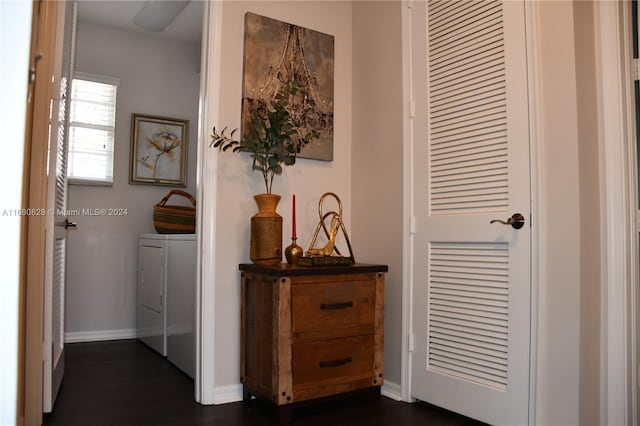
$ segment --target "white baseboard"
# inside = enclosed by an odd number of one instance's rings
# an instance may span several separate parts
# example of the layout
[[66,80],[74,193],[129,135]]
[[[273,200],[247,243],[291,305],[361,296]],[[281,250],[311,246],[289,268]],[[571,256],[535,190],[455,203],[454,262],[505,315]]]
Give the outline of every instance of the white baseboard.
[[216,405],[242,401],[243,399],[243,384],[234,384],[236,385],[221,386],[215,388],[214,393],[213,404]]
[[384,396],[397,401],[402,401],[401,394],[401,389],[400,385],[394,382],[388,381],[390,380],[385,379],[383,384],[381,388],[381,394]]
[[131,339],[137,337],[136,329],[121,329],[119,330],[106,330],[92,331],[70,332],[65,332],[65,343],[74,343],[84,342],[105,341],[112,340]]

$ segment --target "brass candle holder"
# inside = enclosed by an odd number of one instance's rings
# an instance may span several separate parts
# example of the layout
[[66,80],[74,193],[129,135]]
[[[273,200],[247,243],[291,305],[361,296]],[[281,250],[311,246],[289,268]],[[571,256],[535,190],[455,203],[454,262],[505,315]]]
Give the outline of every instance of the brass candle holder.
[[292,242],[285,250],[285,255],[287,262],[292,265],[297,265],[299,261],[300,257],[302,257],[304,253],[302,247],[298,246],[296,242],[298,238],[292,237]]

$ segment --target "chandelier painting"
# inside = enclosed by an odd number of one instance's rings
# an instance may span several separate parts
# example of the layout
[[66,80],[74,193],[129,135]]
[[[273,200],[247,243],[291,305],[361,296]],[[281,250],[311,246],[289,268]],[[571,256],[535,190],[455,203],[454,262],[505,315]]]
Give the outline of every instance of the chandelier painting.
[[333,161],[333,107],[334,85],[334,37],[329,35],[291,24],[247,12],[245,19],[244,65],[242,111],[242,133],[247,132],[251,111],[266,109],[270,102],[282,88],[293,83],[297,89],[296,94],[289,96],[287,110],[300,125],[304,132],[315,130],[321,136],[302,148],[299,157],[328,161]]

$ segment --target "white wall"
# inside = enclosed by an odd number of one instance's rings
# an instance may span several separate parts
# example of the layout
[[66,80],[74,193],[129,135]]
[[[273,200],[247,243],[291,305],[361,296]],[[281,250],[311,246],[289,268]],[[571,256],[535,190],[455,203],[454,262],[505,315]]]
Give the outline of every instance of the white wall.
[[[239,127],[243,55],[244,14],[248,11],[320,31],[335,36],[334,162],[327,162],[299,159],[295,166],[286,168],[283,174],[274,181],[273,192],[283,197],[278,210],[284,219],[283,242],[287,246],[291,220],[291,194],[296,193],[297,202],[298,244],[307,249],[317,223],[317,201],[324,192],[333,191],[341,197],[344,207],[344,218],[347,229],[351,229],[352,209],[351,170],[353,166],[351,153],[352,145],[352,77],[351,2],[293,2],[235,2],[225,2],[223,9],[222,40],[221,92],[219,99],[210,99],[220,104],[220,122],[208,124],[232,128]],[[257,211],[252,196],[265,191],[261,175],[250,171],[250,163],[245,155],[220,154],[216,152],[211,155],[218,155],[217,183],[215,302],[215,387],[220,388],[239,385],[240,337],[240,281],[238,263],[249,262],[249,241],[250,217]],[[361,246],[367,242],[359,241],[356,245]]]
[[543,266],[543,275],[539,277],[539,302],[541,306],[541,315],[539,319],[537,413],[536,423],[543,425],[579,425],[580,375],[580,339],[581,233],[578,112],[576,85],[576,65],[573,6],[571,2],[542,2],[538,4],[539,16],[539,56],[540,84],[537,101],[540,105],[542,133],[538,135],[541,152],[540,181],[541,211],[538,223],[541,241],[540,260]]
[[0,167],[0,179],[5,183],[0,210],[0,225],[3,229],[3,243],[0,250],[0,268],[3,276],[0,288],[0,298],[2,305],[0,313],[0,363],[2,370],[0,381],[0,425],[16,425],[17,404],[19,307],[20,239],[20,216],[3,214],[6,209],[19,209],[22,205],[22,184],[27,86],[31,25],[32,2],[0,2],[0,90],[3,100],[0,107],[0,121],[7,143],[10,141],[12,148],[3,153],[2,167]]
[[352,236],[356,258],[359,262],[388,264],[389,268],[385,285],[385,384],[399,384],[401,380],[402,331],[403,237],[403,137],[402,27],[401,4],[397,1],[355,1],[353,5],[353,130],[352,153],[352,216],[359,219],[353,221]]
[[[68,235],[68,269],[66,322],[66,331],[72,339],[99,337],[129,337],[135,328],[136,271],[137,259],[137,234],[154,232],[152,217],[152,207],[172,188],[156,186],[129,184],[130,129],[132,113],[137,113],[189,120],[188,192],[195,194],[200,54],[200,45],[176,42],[87,22],[80,22],[78,28],[76,60],[76,71],[116,77],[120,79],[117,96],[117,104],[114,161],[114,183],[112,187],[100,187],[69,185],[68,209],[97,208],[127,208],[127,217],[75,217],[79,227]],[[181,201],[182,197],[170,198],[170,204]]]

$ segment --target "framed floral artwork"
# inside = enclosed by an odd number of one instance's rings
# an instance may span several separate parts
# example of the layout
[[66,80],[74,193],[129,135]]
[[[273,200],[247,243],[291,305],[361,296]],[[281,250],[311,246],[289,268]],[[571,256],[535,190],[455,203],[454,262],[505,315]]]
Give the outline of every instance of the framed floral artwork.
[[186,187],[187,150],[189,121],[186,120],[143,115],[132,113],[131,136],[130,176],[129,184],[144,184],[168,186]]

